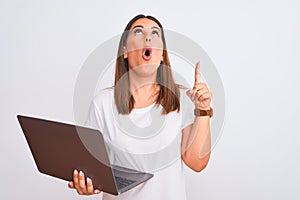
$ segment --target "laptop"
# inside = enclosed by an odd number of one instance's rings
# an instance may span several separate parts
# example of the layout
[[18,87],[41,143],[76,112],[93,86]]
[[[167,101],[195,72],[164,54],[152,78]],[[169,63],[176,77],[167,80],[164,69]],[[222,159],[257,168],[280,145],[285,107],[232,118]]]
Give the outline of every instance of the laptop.
[[147,173],[110,164],[108,155],[104,139],[100,131],[90,128],[32,117],[19,115],[17,117],[30,149],[39,172],[61,179],[72,182],[74,169],[80,170],[84,172],[85,176],[91,178],[95,189],[115,195],[118,195],[127,191],[148,180],[153,177],[153,174]]

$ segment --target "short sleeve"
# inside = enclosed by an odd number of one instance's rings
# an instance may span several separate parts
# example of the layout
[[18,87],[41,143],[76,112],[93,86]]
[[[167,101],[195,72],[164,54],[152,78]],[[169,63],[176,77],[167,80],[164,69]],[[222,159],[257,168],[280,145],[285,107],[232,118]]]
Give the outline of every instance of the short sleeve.
[[185,90],[181,89],[181,108],[182,118],[181,127],[182,129],[186,127],[194,122],[194,104],[190,99],[185,92]]
[[101,132],[103,132],[103,119],[102,119],[100,111],[94,101],[92,101],[90,106],[89,111],[85,124],[85,126],[91,128],[99,130]]

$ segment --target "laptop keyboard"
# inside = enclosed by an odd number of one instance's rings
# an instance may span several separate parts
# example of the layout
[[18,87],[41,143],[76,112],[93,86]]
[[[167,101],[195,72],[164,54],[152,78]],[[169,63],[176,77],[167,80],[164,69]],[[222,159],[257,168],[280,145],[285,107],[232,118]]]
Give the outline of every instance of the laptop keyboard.
[[130,185],[135,182],[137,181],[127,179],[125,178],[115,176],[115,178],[118,189],[121,189],[128,186],[129,185]]

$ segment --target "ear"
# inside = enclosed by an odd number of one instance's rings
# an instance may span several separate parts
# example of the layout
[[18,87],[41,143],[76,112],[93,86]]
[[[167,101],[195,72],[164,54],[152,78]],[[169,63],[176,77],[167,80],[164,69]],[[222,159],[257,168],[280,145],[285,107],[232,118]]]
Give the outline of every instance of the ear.
[[124,59],[128,58],[127,50],[125,46],[124,45],[123,50],[124,54],[123,55]]

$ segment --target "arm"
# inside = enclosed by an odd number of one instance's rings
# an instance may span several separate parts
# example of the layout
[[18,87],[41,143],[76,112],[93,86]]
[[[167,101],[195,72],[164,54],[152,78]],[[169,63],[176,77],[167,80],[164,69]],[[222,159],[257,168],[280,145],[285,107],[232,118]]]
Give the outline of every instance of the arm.
[[[78,171],[74,168],[73,175],[73,180],[68,183],[68,187],[75,190],[80,195],[89,195],[98,194],[102,192],[98,189],[94,189],[92,179],[88,177],[86,177],[84,173],[82,171]],[[85,126],[97,129],[101,129],[99,125],[101,121],[100,115],[98,113],[98,109],[96,105],[95,106],[94,101],[91,104],[89,111],[88,117],[85,123]]]
[[[188,167],[197,172],[201,171],[207,166],[210,156],[211,148],[210,125],[210,116],[198,116],[194,118],[194,122],[192,125],[188,126],[182,130],[182,135],[181,154],[182,159]],[[193,89],[188,91],[187,94],[194,103],[196,108],[203,110],[210,110],[211,95],[212,96],[206,85],[206,84],[200,82],[200,63],[198,62],[195,69],[195,81]]]
[[199,172],[203,170],[207,166],[210,156],[211,145],[210,128],[210,118],[207,116],[200,117],[195,117],[193,124],[186,127],[183,130],[181,149],[182,150],[181,157],[185,164],[194,171]]

